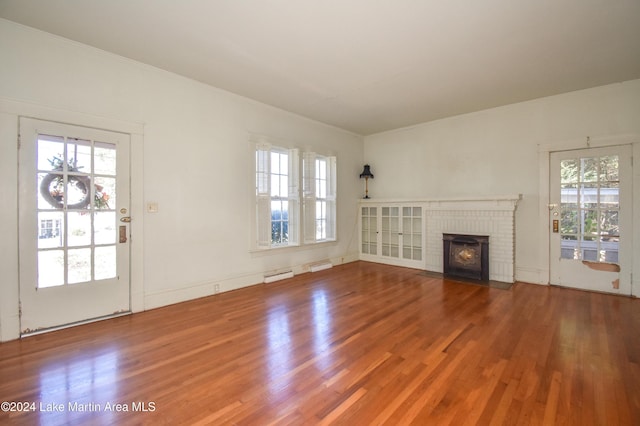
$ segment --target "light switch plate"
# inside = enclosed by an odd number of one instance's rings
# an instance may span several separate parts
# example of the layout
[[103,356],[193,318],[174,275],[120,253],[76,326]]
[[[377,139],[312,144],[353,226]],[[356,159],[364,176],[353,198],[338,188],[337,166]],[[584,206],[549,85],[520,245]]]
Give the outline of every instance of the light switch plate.
[[158,203],[152,202],[148,203],[147,204],[147,212],[150,213],[157,213],[158,211]]

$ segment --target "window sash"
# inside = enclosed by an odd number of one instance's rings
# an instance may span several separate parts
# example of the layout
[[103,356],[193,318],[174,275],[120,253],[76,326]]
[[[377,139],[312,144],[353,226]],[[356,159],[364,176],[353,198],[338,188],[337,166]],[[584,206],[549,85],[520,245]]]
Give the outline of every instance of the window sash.
[[336,240],[336,157],[330,157],[320,156],[313,152],[304,152],[303,157],[303,211],[304,243],[315,243],[323,241]]
[[[258,142],[255,147],[256,157],[256,244],[259,249],[266,249],[275,247],[299,245],[299,190],[298,186],[299,174],[299,155],[297,149],[283,149],[275,147],[266,142]],[[287,206],[287,217],[286,221],[281,217],[274,219],[272,205],[273,201],[280,201]],[[272,154],[287,154],[288,160],[286,174],[280,164],[272,164],[274,159],[278,159],[277,155]],[[283,184],[286,178],[287,193],[284,197],[284,187],[273,188],[274,184]],[[285,227],[288,235],[285,242],[283,240],[283,234]],[[275,231],[274,225],[278,227],[279,233]],[[278,238],[273,237],[278,234]]]

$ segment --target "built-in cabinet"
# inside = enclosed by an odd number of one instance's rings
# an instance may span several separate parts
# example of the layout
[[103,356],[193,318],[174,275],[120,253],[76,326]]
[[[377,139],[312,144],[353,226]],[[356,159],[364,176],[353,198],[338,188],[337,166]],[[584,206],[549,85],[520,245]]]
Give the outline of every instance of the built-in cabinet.
[[392,203],[376,203],[364,200],[360,205],[360,258],[364,260],[424,269],[424,252],[423,207],[419,205]]

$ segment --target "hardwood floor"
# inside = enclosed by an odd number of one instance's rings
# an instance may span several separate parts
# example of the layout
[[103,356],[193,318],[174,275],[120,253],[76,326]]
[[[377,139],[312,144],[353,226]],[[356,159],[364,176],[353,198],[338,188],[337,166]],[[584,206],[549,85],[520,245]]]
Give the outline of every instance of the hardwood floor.
[[234,424],[259,425],[280,424],[500,425],[505,424],[640,425],[640,300],[636,299],[517,283],[508,291],[425,276],[414,270],[362,262],[357,262],[267,285],[260,285],[137,314],[0,344],[0,401],[14,401],[28,412],[0,412],[0,424]]

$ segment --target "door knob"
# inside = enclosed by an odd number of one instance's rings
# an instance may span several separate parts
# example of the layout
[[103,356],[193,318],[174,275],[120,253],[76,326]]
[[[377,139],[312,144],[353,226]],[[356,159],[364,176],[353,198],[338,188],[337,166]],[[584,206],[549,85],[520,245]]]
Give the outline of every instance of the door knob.
[[131,217],[123,217],[119,219],[121,220],[119,221],[127,223],[131,222]]

